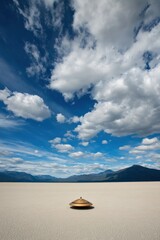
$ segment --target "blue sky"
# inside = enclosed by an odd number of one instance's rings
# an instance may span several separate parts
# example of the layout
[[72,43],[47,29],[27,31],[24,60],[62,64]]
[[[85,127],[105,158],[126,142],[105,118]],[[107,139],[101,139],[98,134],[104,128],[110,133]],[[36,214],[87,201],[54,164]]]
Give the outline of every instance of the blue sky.
[[154,0],[137,0],[133,1],[123,0],[91,0],[74,0],[70,1],[52,0],[2,0],[0,10],[0,170],[23,171],[33,174],[48,174],[58,177],[64,177],[76,174],[86,174],[111,169],[115,170],[136,164],[160,169],[160,79],[160,1]]

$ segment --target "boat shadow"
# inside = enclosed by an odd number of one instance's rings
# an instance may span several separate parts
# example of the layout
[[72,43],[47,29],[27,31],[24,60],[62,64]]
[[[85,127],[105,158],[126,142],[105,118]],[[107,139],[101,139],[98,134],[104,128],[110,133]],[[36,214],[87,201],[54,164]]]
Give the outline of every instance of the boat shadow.
[[72,208],[70,209],[77,210],[91,210],[95,208],[94,206],[82,207],[75,207],[73,206],[69,208]]

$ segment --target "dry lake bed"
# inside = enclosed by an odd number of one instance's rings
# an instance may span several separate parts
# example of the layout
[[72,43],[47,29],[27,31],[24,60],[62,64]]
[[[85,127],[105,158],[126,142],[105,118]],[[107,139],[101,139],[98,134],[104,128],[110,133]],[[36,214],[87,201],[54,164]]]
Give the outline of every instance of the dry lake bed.
[[[160,182],[139,182],[137,183],[0,183],[0,240],[137,240],[160,240]],[[94,204],[95,208],[88,210],[80,210],[70,209],[69,203],[81,196]]]

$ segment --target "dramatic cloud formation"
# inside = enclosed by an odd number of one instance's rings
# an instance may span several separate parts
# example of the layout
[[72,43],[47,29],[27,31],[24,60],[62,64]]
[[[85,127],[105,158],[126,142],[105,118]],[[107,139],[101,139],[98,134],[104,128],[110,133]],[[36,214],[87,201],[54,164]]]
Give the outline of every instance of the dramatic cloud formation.
[[43,99],[36,95],[32,95],[25,93],[13,92],[13,93],[6,88],[4,90],[0,90],[0,100],[2,100],[7,107],[7,111],[8,110],[14,113],[15,116],[21,117],[27,119],[33,119],[37,121],[42,121],[47,118],[49,118],[51,114],[49,109],[44,103]]
[[[160,125],[158,121],[160,117],[159,113],[160,87],[159,77],[160,71],[159,61],[160,55],[160,44],[158,40],[160,32],[160,25],[153,21],[157,15],[157,12],[150,14],[157,5],[156,1],[151,1],[149,6],[147,1],[110,1],[92,1],[92,3],[85,1],[77,1],[72,2],[75,9],[74,21],[73,25],[76,30],[85,29],[90,32],[91,37],[84,34],[84,39],[79,36],[70,43],[70,50],[68,54],[64,56],[62,62],[57,64],[52,74],[50,88],[55,89],[61,92],[66,100],[72,99],[76,93],[79,96],[84,95],[92,86],[91,93],[92,98],[97,101],[92,111],[77,119],[81,124],[75,129],[81,139],[88,139],[93,137],[101,131],[117,136],[138,135],[140,136],[152,134],[160,131]],[[82,44],[82,40],[85,40],[86,44]],[[95,14],[100,17],[95,19]],[[110,11],[110,15],[105,13]],[[145,122],[141,120],[145,118]],[[67,38],[64,38],[65,43]]]
[[[160,25],[155,22],[151,23],[158,15],[156,8],[159,6],[156,1],[150,1],[149,3],[145,0],[141,1],[137,0],[133,2],[123,1],[102,1],[98,2],[94,0],[92,3],[76,0],[72,2],[75,10],[73,26],[75,30],[79,31],[83,28],[84,34],[80,35],[72,41],[67,40],[65,36],[58,51],[62,51],[63,47],[67,44],[70,50],[64,57],[62,61],[56,65],[51,77],[50,88],[55,89],[61,92],[66,100],[73,98],[74,94],[82,95],[86,93],[89,88],[92,87],[91,96],[98,102],[92,111],[87,113],[82,118],[74,117],[70,121],[76,123],[80,120],[80,124],[76,129],[81,139],[88,139],[95,136],[98,132],[103,131],[116,136],[130,135],[134,134],[139,135],[146,135],[158,132],[160,131],[160,125],[156,122],[159,117],[158,105],[160,85],[158,79],[159,73],[159,67],[158,62],[160,54],[160,45],[158,39],[160,31]],[[32,45],[26,44],[25,50],[29,53],[32,48],[32,56],[37,62],[39,58],[38,50]],[[37,71],[43,71],[43,66],[37,64],[36,68],[33,66],[28,69],[31,74]],[[57,114],[57,121],[62,123],[66,120],[63,115]],[[140,122],[147,110],[148,118],[142,126]],[[151,59],[149,61],[147,53],[151,55]],[[85,34],[86,29],[89,33],[89,36]],[[147,63],[150,69],[145,69]],[[95,14],[100,17],[95,19]],[[110,11],[110,15],[105,13]],[[86,40],[86,44],[81,43]],[[149,86],[154,85],[154,89]],[[99,120],[96,116],[101,116]],[[152,125],[152,130],[148,127]]]
[[[86,0],[84,1],[76,0],[72,2],[76,12],[74,18],[74,29],[78,29],[84,25],[89,31],[102,46],[102,47],[106,47],[106,45],[113,46],[113,45],[118,48],[127,48],[133,41],[134,34],[134,30],[136,26],[138,27],[139,22],[144,19],[140,14],[142,10],[146,7],[147,1],[143,0],[130,1],[124,0],[117,1],[115,0],[102,0],[98,2],[94,0],[91,2]],[[96,13],[97,18],[94,17]]]

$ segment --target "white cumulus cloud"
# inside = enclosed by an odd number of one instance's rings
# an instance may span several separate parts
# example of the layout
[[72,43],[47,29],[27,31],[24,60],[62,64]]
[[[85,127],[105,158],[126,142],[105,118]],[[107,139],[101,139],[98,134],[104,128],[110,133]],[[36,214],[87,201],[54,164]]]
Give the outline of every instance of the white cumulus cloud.
[[[160,132],[160,113],[159,109],[160,95],[160,83],[159,79],[160,71],[160,43],[159,39],[160,35],[160,23],[155,24],[152,22],[159,13],[156,9],[159,5],[155,0],[151,1],[142,0],[131,1],[123,0],[118,1],[104,0],[98,2],[94,0],[90,2],[86,1],[74,0],[73,5],[75,10],[73,26],[77,33],[81,33],[73,40],[69,42],[69,51],[65,53],[60,62],[57,63],[52,73],[49,87],[62,93],[66,100],[72,99],[76,95],[80,96],[89,92],[91,96],[96,102],[92,110],[77,119],[81,122],[75,129],[80,139],[85,140],[89,139],[97,135],[101,130],[115,136],[124,136],[131,135],[146,136],[151,134]],[[62,51],[66,42],[66,36],[62,42]],[[152,55],[150,61],[147,60],[146,54]],[[146,62],[150,66],[146,70]],[[148,31],[146,23],[150,27]]]
[[57,144],[61,143],[61,138],[59,137],[58,137],[54,138],[55,139],[48,141],[52,144]]
[[65,116],[63,114],[59,113],[56,115],[56,118],[57,122],[62,123],[64,123],[66,120]]
[[117,0],[100,0],[102,1],[92,0],[92,2],[85,0],[84,1],[78,0],[73,0],[73,6],[75,10],[74,23],[74,28],[79,29],[84,26],[88,29],[88,30],[103,47],[107,45],[112,46],[114,43],[114,46],[121,49],[126,48],[133,42],[134,30],[135,26],[137,26],[142,19],[142,17],[140,14],[145,7],[149,2],[145,0],[137,0],[133,1],[123,0],[115,1]]
[[153,144],[158,142],[159,141],[157,137],[153,137],[155,138],[145,138],[142,140],[142,144],[147,145]]
[[53,148],[57,149],[58,152],[66,153],[71,151],[75,149],[74,148],[73,146],[69,144],[65,144],[61,143],[62,139],[58,137],[57,137],[53,139],[49,141],[49,142]]
[[36,95],[32,95],[27,93],[13,92],[9,91],[6,87],[4,90],[0,90],[0,100],[2,100],[6,106],[7,110],[12,111],[15,116],[20,117],[27,119],[33,119],[37,121],[42,121],[45,119],[50,117],[51,115],[51,113],[48,107],[49,106],[46,106],[42,98]]
[[156,151],[160,149],[160,140],[156,137],[152,138],[146,138],[142,139],[142,143],[138,146],[137,146],[130,150],[130,153],[133,154],[142,154],[140,153],[144,154],[150,151],[154,153],[155,154],[156,154],[155,150]]
[[79,138],[84,139],[88,139],[95,136],[98,132],[103,131],[111,134],[115,136],[123,136],[135,134],[140,136],[152,134],[160,131],[160,124],[158,120],[160,118],[159,105],[160,97],[159,90],[160,92],[159,71],[159,65],[149,72],[145,72],[139,69],[132,69],[121,78],[104,85],[98,86],[99,89],[96,89],[96,94],[99,100],[92,111],[85,114],[81,119],[81,124],[75,129],[79,134]]

